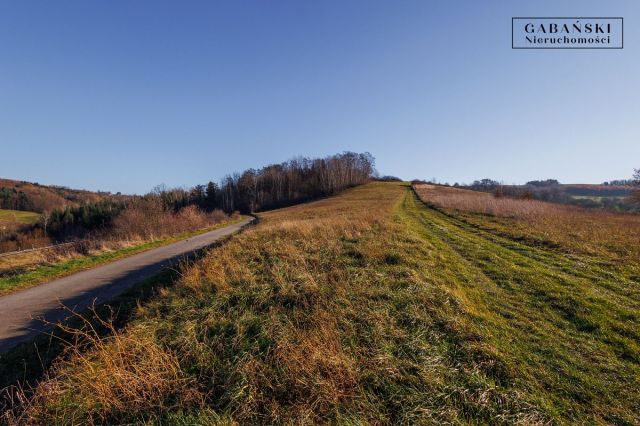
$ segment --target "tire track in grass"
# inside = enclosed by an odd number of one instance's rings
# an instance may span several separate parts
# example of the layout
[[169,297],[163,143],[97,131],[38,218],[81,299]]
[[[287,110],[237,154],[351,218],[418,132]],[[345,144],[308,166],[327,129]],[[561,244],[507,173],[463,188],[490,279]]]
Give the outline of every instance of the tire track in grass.
[[[429,206],[425,206],[430,213],[429,220],[437,221],[441,229],[455,229],[455,232],[445,232],[445,236],[461,238],[466,234],[468,242],[477,240],[468,240],[469,235],[474,235],[484,241],[494,243],[493,247],[500,247],[505,259],[527,269],[541,267],[549,274],[558,278],[569,285],[574,285],[576,280],[581,283],[580,289],[597,287],[596,292],[604,303],[613,299],[631,309],[640,310],[640,288],[636,283],[621,276],[614,271],[604,269],[598,265],[594,265],[592,260],[576,255],[570,255],[548,248],[526,244],[473,225],[451,213]],[[416,195],[414,201],[420,205],[424,205]],[[529,259],[534,262],[529,262],[524,259]],[[611,307],[618,306],[618,302]]]
[[[640,288],[634,280],[622,276],[619,272],[603,267],[602,259],[597,259],[579,255],[566,253],[539,245],[522,242],[502,233],[481,227],[442,209],[432,206],[426,206],[431,210],[441,214],[452,224],[468,232],[472,233],[506,248],[517,252],[524,256],[543,263],[547,266],[575,277],[588,279],[607,289],[625,297],[640,302]],[[418,204],[423,202],[417,198]],[[612,266],[606,262],[604,266]]]
[[[625,294],[624,278],[612,279],[612,274],[578,262],[550,249],[529,246],[469,225],[452,215],[424,205],[414,194],[408,194],[402,209],[408,220],[423,228],[421,236],[442,250],[450,268],[456,271],[457,282],[448,284],[451,288],[460,287],[482,332],[492,334],[491,341],[509,356],[520,371],[521,384],[536,394],[547,388],[552,390],[552,400],[538,402],[552,412],[556,407],[571,412],[576,401],[593,406],[593,411],[599,411],[602,406],[611,407],[613,412],[624,412],[624,407],[637,406],[640,402],[638,392],[625,392],[625,384],[633,389],[639,389],[638,334],[632,324],[639,306],[634,293]],[[570,416],[579,419],[581,415],[577,411]],[[614,416],[611,420],[623,420]]]
[[[632,312],[640,309],[640,304],[636,303],[634,293],[615,291],[625,279],[621,278],[617,281],[607,282],[596,275],[574,274],[571,270],[567,270],[568,266],[560,254],[537,247],[531,247],[500,237],[495,236],[485,231],[471,232],[465,227],[464,223],[435,209],[425,209],[421,214],[421,221],[458,253],[480,269],[488,277],[502,287],[509,287],[514,284],[522,286],[517,290],[527,290],[537,297],[541,297],[546,306],[549,302],[555,308],[559,308],[563,317],[570,316],[569,320],[577,320],[577,328],[586,327],[585,331],[592,331],[591,326],[581,323],[580,318],[571,317],[580,303],[589,302],[587,307],[593,310],[604,310],[617,312],[617,317],[625,319],[629,313],[626,308]],[[568,304],[559,304],[557,299],[568,298]],[[525,286],[532,283],[545,283],[545,286]],[[579,301],[573,295],[580,295],[583,300]]]

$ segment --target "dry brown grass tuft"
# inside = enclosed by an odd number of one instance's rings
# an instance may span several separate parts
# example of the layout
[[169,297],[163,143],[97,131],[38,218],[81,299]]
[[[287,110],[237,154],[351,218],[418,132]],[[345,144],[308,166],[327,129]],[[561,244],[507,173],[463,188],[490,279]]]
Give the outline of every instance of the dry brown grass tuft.
[[154,338],[154,331],[143,327],[134,327],[127,333],[118,333],[111,320],[100,320],[94,312],[94,321],[83,320],[84,327],[74,330],[59,324],[71,337],[66,351],[49,374],[56,379],[46,379],[36,388],[34,394],[27,397],[28,392],[18,391],[15,399],[24,405],[16,416],[6,412],[5,420],[11,424],[51,424],[51,419],[56,419],[57,424],[103,424],[112,422],[114,418],[124,416],[140,420],[152,420],[165,410],[184,409],[195,406],[202,406],[203,396],[181,369],[177,355],[159,344]]

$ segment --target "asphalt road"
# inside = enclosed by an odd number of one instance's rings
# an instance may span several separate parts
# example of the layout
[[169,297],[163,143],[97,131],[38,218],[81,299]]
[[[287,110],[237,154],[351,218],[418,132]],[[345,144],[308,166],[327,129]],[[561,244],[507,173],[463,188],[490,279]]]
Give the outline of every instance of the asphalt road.
[[19,343],[29,340],[39,333],[49,328],[43,320],[52,323],[60,322],[69,316],[68,308],[78,313],[94,304],[106,302],[121,294],[136,284],[156,274],[196,251],[212,244],[222,238],[238,231],[254,219],[250,218],[238,223],[161,247],[150,250],[43,284],[0,297],[0,352],[6,351]]

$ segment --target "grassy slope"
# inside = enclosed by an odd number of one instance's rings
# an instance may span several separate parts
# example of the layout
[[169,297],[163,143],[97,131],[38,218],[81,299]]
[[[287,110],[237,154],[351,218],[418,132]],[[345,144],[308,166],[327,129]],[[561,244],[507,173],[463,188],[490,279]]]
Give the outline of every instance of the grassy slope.
[[455,281],[468,305],[473,307],[473,322],[497,351],[517,387],[530,396],[529,400],[556,419],[585,422],[632,423],[638,420],[640,401],[640,336],[638,332],[640,301],[638,282],[627,279],[622,271],[603,268],[596,259],[577,256],[568,257],[561,252],[525,244],[470,224],[453,214],[433,209],[425,209],[414,213],[414,219],[424,227],[424,237],[437,243],[450,268],[455,268],[462,278]]
[[424,206],[405,185],[374,183],[334,198],[263,214],[263,223],[216,250],[185,273],[180,284],[140,310],[138,320],[125,332],[98,342],[94,352],[59,363],[53,378],[38,389],[25,422],[38,423],[161,421],[179,424],[228,422],[269,423],[324,421],[352,423],[546,423],[634,423],[639,415],[638,285],[599,265],[567,258],[558,251],[531,246],[472,225],[456,216]]
[[29,224],[37,222],[40,216],[38,213],[25,211],[18,211],[14,210],[0,209],[0,222],[8,222],[24,224]]
[[93,255],[81,256],[60,262],[48,264],[40,265],[28,271],[15,275],[0,277],[0,296],[26,288],[30,287],[87,269],[135,254],[207,232],[239,222],[247,217],[242,216],[236,220],[224,222],[213,226],[157,240],[146,242],[132,246]]

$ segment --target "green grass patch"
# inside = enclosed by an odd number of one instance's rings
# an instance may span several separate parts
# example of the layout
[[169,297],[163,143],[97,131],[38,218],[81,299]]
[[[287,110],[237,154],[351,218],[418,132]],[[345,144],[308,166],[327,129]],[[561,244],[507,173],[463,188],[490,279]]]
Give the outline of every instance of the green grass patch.
[[4,209],[0,209],[0,221],[11,222],[23,224],[32,224],[37,222],[40,218],[40,214],[38,213],[27,211],[21,211]]
[[597,202],[601,202],[606,199],[618,200],[622,200],[626,198],[628,198],[628,196],[608,196],[610,195],[602,196],[578,195],[571,195],[571,199],[572,198],[580,200],[582,199],[591,200]]
[[[425,207],[416,197],[407,197],[404,210],[407,220],[424,239],[436,245],[449,276],[444,279],[464,302],[472,330],[482,337],[483,345],[501,358],[502,368],[507,373],[505,381],[556,423],[608,424],[633,424],[639,413],[640,397],[640,319],[637,314],[640,308],[640,293],[637,283],[629,279],[625,268],[602,265],[597,258],[575,255],[569,256],[561,250],[523,242],[523,240],[492,232],[478,225],[489,218],[477,214],[471,227],[467,217],[463,219],[454,213]],[[633,269],[635,261],[626,266]]]
[[193,231],[166,238],[143,243],[136,245],[116,250],[109,251],[95,255],[83,256],[56,263],[41,265],[37,266],[32,270],[11,276],[0,277],[0,295],[7,294],[22,289],[36,285],[62,277],[116,260],[191,237],[240,222],[247,217],[243,216],[235,220],[221,223],[214,226]]

